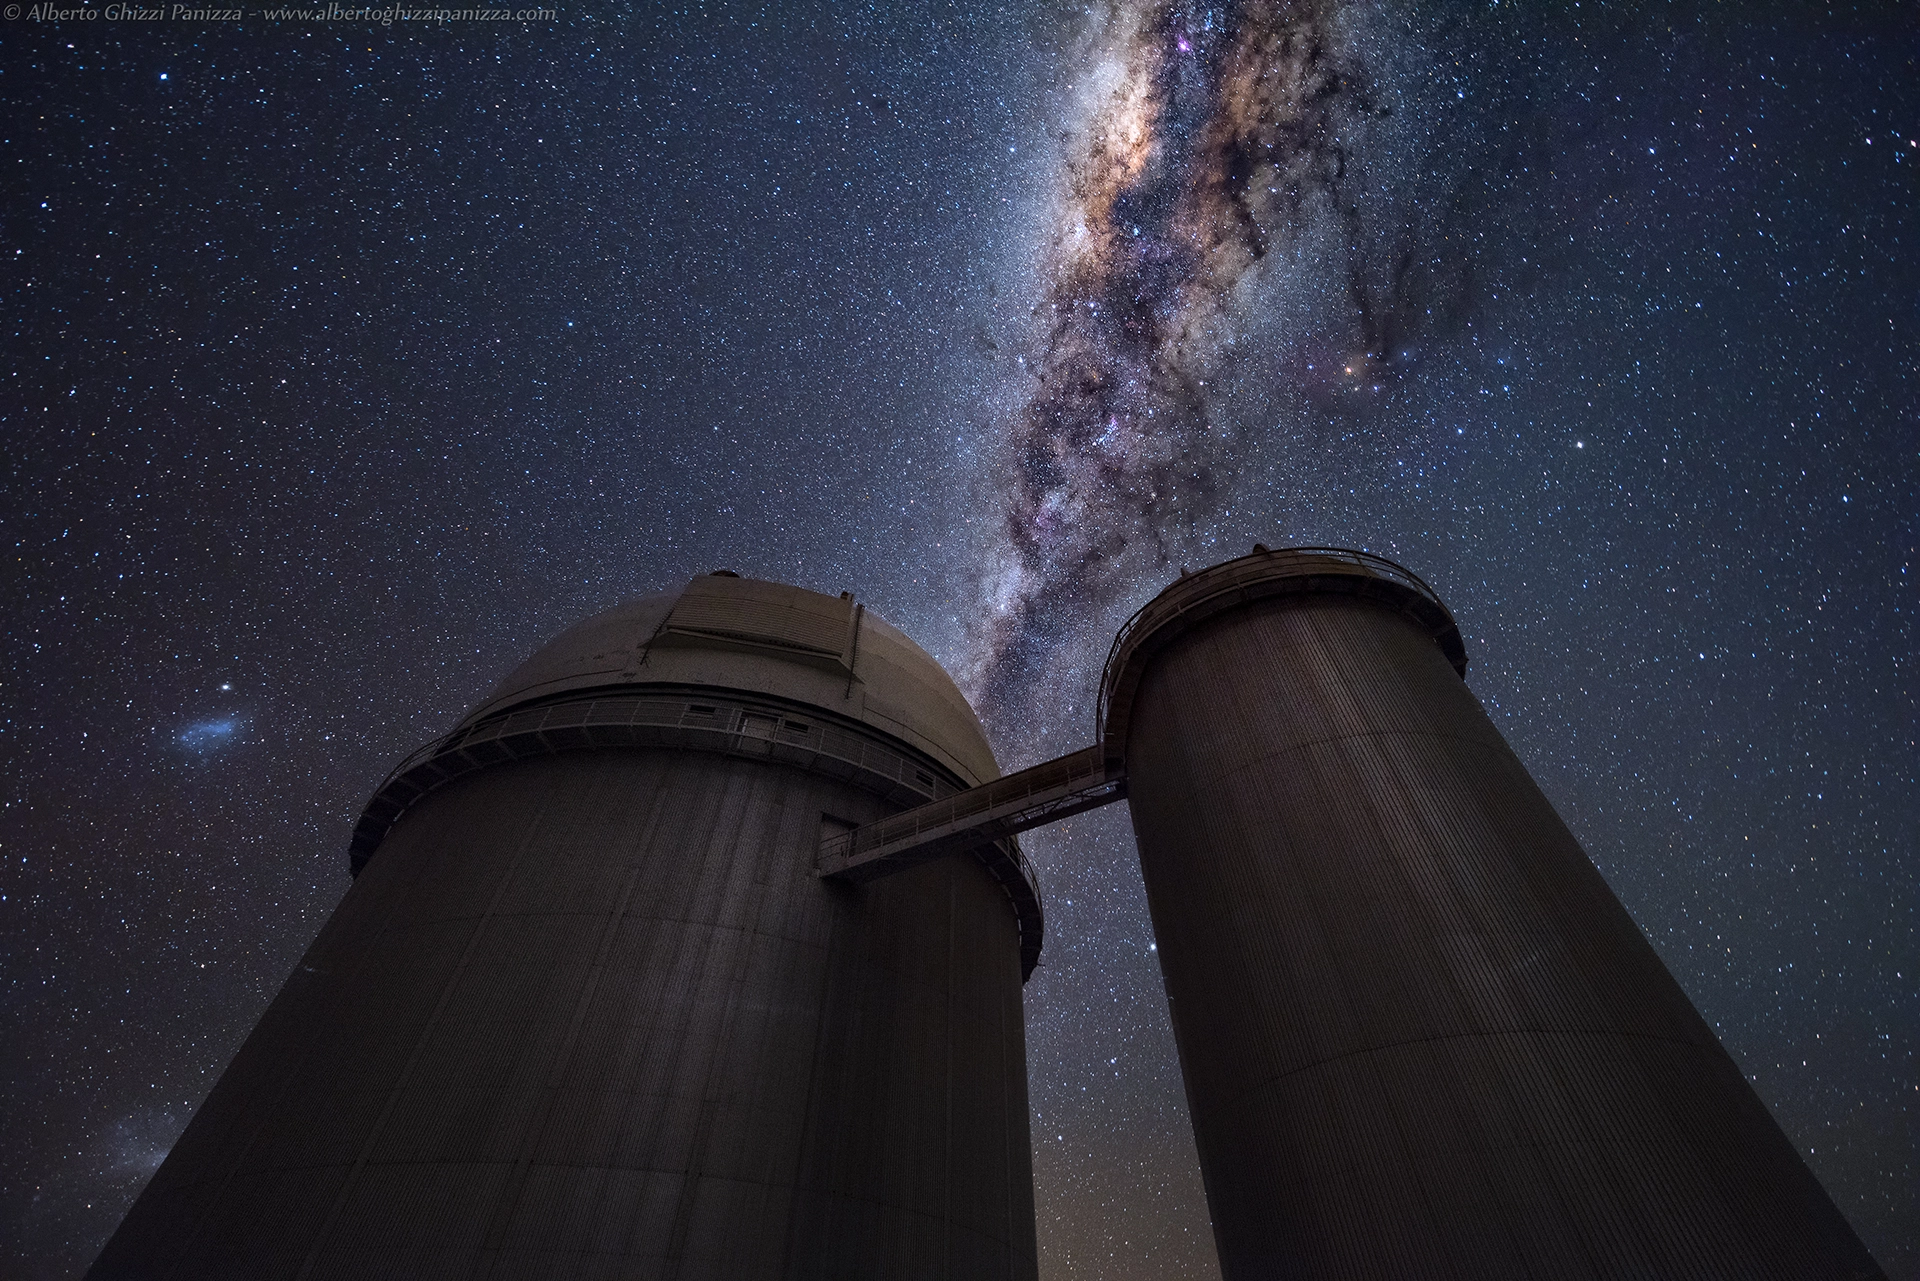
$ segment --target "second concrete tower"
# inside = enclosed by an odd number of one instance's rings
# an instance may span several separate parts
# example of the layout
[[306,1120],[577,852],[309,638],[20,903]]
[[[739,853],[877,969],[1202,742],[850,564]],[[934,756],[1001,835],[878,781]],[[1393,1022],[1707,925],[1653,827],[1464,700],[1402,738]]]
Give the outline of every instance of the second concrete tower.
[[1228,1281],[1280,1278],[1710,1278],[1728,1280],[1879,1277],[1877,1267],[1462,681],[1466,656],[1450,613],[1416,577],[1380,558],[1319,548],[1257,553],[1181,579],[1142,611],[1119,636],[1105,678],[1102,734],[1110,773],[1124,771],[1223,1272]]

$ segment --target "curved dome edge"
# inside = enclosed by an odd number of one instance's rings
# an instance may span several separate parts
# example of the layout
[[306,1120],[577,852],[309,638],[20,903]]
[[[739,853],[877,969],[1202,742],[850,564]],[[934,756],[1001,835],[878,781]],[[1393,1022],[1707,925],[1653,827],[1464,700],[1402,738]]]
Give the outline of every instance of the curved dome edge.
[[568,627],[519,665],[460,723],[462,727],[517,706],[593,689],[626,689],[649,685],[701,686],[774,696],[865,724],[933,757],[971,786],[999,777],[1000,771],[978,717],[944,668],[906,635],[845,595],[836,598],[785,584],[719,575],[698,577],[676,590],[630,600]]

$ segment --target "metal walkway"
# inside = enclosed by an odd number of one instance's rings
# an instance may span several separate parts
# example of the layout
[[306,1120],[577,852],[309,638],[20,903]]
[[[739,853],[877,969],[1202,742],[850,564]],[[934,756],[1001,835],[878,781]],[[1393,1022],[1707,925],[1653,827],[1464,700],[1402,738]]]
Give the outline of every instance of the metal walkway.
[[971,789],[823,839],[817,862],[818,875],[856,881],[877,879],[959,851],[1007,839],[1020,832],[1125,798],[1127,784],[1123,770],[1106,764],[1100,743]]

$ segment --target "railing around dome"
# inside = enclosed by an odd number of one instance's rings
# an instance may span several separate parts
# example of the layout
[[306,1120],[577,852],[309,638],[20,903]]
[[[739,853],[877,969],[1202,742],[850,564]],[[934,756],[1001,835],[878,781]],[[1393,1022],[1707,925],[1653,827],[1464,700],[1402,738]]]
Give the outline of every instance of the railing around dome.
[[[884,744],[875,731],[843,725],[805,706],[700,689],[576,697],[492,715],[414,750],[386,775],[356,825],[350,847],[352,872],[357,876],[393,827],[416,802],[460,778],[496,764],[572,750],[632,747],[696,750],[775,761],[840,779],[906,809],[969,792],[942,768]],[[1013,906],[1020,927],[1024,974],[1037,963],[1044,920],[1037,873],[1010,834],[967,847],[999,882]]]

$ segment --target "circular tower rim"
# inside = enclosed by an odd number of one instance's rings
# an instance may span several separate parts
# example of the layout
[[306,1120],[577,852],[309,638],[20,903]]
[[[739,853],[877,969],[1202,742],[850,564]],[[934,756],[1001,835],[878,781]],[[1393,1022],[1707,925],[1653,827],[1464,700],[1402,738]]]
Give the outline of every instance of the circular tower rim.
[[1134,695],[1151,660],[1182,634],[1203,621],[1260,600],[1293,595],[1333,595],[1366,600],[1408,619],[1432,638],[1456,671],[1464,677],[1468,659],[1458,625],[1439,595],[1413,572],[1385,557],[1356,549],[1310,546],[1270,549],[1257,545],[1252,553],[1182,576],[1135,613],[1117,632],[1103,671],[1095,729],[1109,768],[1124,768]]

